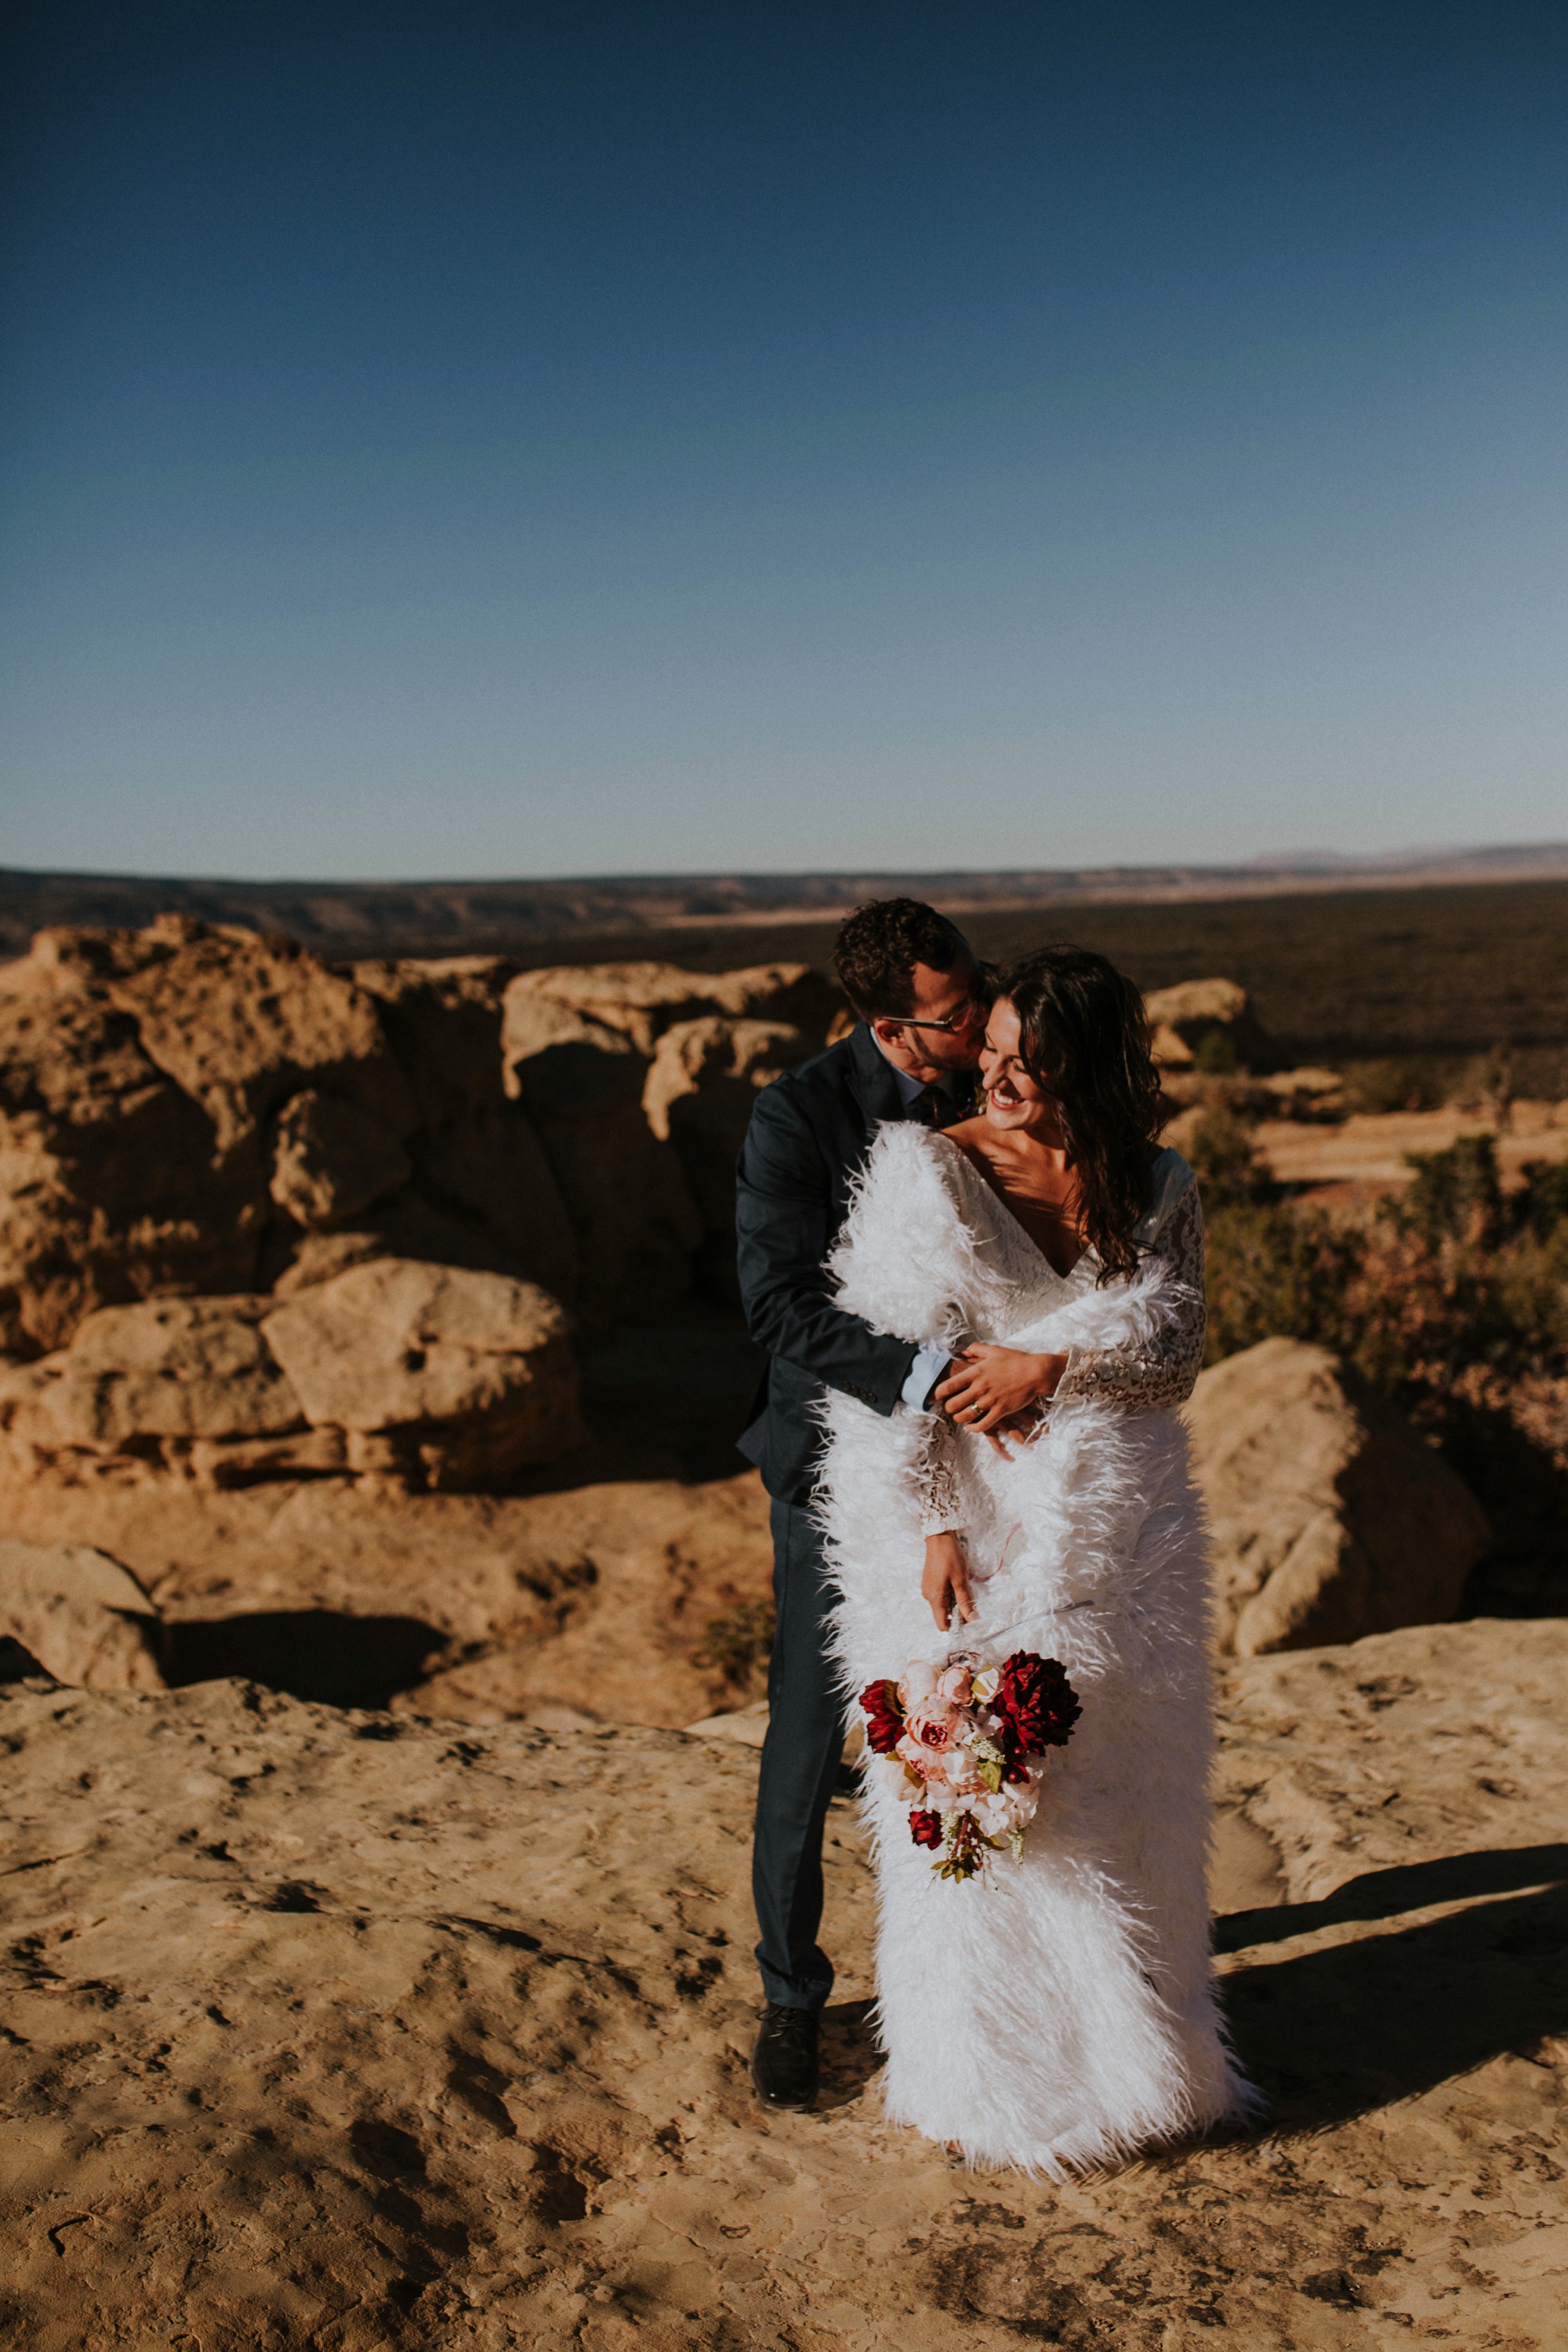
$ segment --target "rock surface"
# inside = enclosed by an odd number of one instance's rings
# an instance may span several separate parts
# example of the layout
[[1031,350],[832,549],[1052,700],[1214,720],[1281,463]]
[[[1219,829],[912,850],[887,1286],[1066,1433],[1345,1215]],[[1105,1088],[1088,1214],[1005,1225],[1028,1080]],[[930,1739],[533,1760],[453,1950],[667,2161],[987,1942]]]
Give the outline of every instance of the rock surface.
[[[496,957],[369,962],[336,972],[289,942],[171,917],[141,930],[41,932],[29,956],[0,969],[0,1348],[24,1356],[59,1349],[91,1311],[155,1295],[249,1293],[379,1255],[410,1257],[536,1281],[597,1328],[665,1312],[689,1291],[698,1254],[721,1255],[733,1223],[730,1136],[754,1085],[820,1043],[837,997],[807,966],[772,965],[707,976],[649,963],[519,971]],[[692,1024],[719,1024],[701,1052],[661,1042]],[[643,1108],[655,1060],[654,1125]]]
[[1221,1778],[1241,1873],[1215,1890],[1237,2047],[1273,2103],[1263,2132],[1157,2152],[1141,2165],[1064,2188],[965,2170],[880,2116],[869,2028],[871,1889],[858,1828],[841,1800],[829,1817],[826,1938],[841,1973],[826,2021],[824,2095],[810,2116],[761,2113],[744,2075],[756,2005],[747,1876],[753,1752],[651,1730],[479,1730],[337,1715],[228,1682],[140,1700],[16,1688],[0,1699],[8,1764],[0,2204],[9,2244],[0,2343],[52,2352],[184,2338],[215,2352],[422,2347],[819,2352],[1003,2352],[1026,2339],[1125,2352],[1198,2352],[1219,2336],[1259,2352],[1347,2352],[1402,2339],[1556,2352],[1568,2261],[1562,2202],[1568,2097],[1568,1743],[1560,1713],[1568,1627],[1477,1624],[1380,1636],[1346,1650],[1238,1663],[1226,1677]]
[[63,1543],[37,1546],[10,1538],[0,1542],[0,1636],[15,1643],[59,1683],[98,1692],[156,1692],[165,1686],[159,1663],[160,1630],[156,1607],[133,1576],[110,1557],[88,1546]]
[[707,1296],[739,1304],[739,1290],[734,1270],[735,1170],[758,1089],[820,1048],[820,1041],[796,1026],[776,1022],[710,1015],[672,1025],[659,1039],[645,1081],[640,1104],[654,1137],[673,1142],[704,1230],[698,1284]]
[[1145,1009],[1153,1032],[1154,1058],[1159,1065],[1178,1070],[1192,1067],[1210,1041],[1224,1040],[1230,1066],[1248,1067],[1267,1057],[1268,1041],[1255,1015],[1247,992],[1236,982],[1218,978],[1187,982],[1151,992],[1145,999]]
[[575,1366],[568,1346],[569,1320],[560,1304],[537,1286],[496,1276],[408,1260],[383,1259],[353,1268],[323,1285],[297,1293],[267,1317],[261,1330],[312,1426],[346,1431],[350,1467],[387,1472],[432,1489],[481,1487],[501,1483],[525,1465],[553,1460],[582,1441]]
[[213,1486],[333,1472],[392,1477],[414,1488],[487,1488],[583,1443],[568,1317],[549,1293],[502,1276],[379,1256],[279,1300],[261,1295],[149,1301],[96,1311],[83,1321],[68,1349],[0,1373],[0,1435],[13,1476],[75,1483],[174,1473]]
[[635,1315],[656,1318],[687,1293],[697,1273],[710,1295],[733,1289],[727,1248],[733,1234],[733,1165],[754,1087],[818,1046],[838,1000],[828,985],[805,965],[768,965],[706,976],[652,962],[534,970],[516,975],[505,991],[502,1039],[505,1084],[537,1127],[577,1234],[584,1317],[598,1328]]
[[1247,1657],[1451,1618],[1466,1580],[1489,1540],[1486,1517],[1467,1486],[1391,1406],[1355,1381],[1326,1349],[1277,1337],[1231,1357],[1203,1373],[1186,1411],[1194,1462],[1211,1524],[1216,1615],[1221,1648]]

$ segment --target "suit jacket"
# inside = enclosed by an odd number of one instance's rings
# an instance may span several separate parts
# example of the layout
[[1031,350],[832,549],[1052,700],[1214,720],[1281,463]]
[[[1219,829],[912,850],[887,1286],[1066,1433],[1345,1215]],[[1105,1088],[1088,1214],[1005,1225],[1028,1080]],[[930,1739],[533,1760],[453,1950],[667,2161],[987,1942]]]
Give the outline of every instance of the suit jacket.
[[890,1416],[918,1351],[912,1344],[874,1333],[864,1321],[833,1305],[824,1263],[848,1211],[851,1181],[864,1165],[879,1124],[908,1117],[894,1073],[863,1023],[848,1037],[773,1081],[757,1098],[737,1170],[737,1270],[751,1335],[769,1352],[770,1361],[739,1443],[741,1452],[760,1467],[769,1495],[795,1505],[808,1501],[823,1434],[810,1411],[826,1388],[839,1390]]

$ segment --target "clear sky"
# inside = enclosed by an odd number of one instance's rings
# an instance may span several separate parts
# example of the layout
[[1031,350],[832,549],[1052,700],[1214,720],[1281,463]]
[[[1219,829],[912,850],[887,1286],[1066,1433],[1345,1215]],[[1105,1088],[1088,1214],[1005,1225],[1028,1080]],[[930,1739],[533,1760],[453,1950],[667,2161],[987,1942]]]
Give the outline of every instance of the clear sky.
[[1119,862],[1568,836],[1568,9],[1552,5],[999,5],[999,1],[205,0],[28,0],[6,71],[5,351],[0,362],[0,864],[161,873],[375,877]]

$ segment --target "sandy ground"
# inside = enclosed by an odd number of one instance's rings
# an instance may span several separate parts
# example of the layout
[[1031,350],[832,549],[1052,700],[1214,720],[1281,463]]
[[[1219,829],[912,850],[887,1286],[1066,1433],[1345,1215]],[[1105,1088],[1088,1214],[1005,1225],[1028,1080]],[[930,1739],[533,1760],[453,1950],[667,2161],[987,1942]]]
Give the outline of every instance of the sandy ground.
[[1176,2148],[1068,2189],[956,2168],[942,2151],[881,2122],[869,2031],[871,1889],[849,1807],[834,1806],[826,1937],[841,1968],[818,2112],[769,2118],[752,2103],[743,2065],[755,2016],[746,1834],[756,1755],[742,1744],[641,1727],[559,1732],[337,1712],[227,1680],[142,1700],[14,1685],[0,1694],[11,1799],[0,1885],[7,1948],[0,2009],[0,2188],[6,2246],[0,2342],[43,2352],[164,2344],[195,2352],[381,2347],[790,2347],[790,2352],[930,2352],[1040,2343],[1114,2347],[1363,2347],[1400,2339],[1544,2352],[1568,2343],[1564,2103],[1568,2089],[1568,1738],[1560,1720],[1568,1624],[1418,1628],[1344,1649],[1253,1661],[1227,1674],[1221,1788],[1227,1816],[1215,1895],[1234,2032],[1273,2110],[1254,2137]]
[[28,1541],[93,1543],[129,1567],[153,1596],[169,1626],[168,1675],[175,1684],[234,1675],[331,1705],[395,1706],[479,1722],[517,1717],[566,1728],[604,1718],[678,1727],[750,1696],[750,1685],[702,1661],[710,1622],[770,1594],[772,1569],[766,1496],[731,1443],[756,1376],[757,1354],[718,1311],[692,1308],[682,1322],[623,1331],[592,1349],[584,1370],[594,1436],[580,1452],[502,1496],[378,1495],[347,1479],[279,1481],[217,1494],[125,1465],[68,1483],[63,1475],[0,1479],[0,1526]]

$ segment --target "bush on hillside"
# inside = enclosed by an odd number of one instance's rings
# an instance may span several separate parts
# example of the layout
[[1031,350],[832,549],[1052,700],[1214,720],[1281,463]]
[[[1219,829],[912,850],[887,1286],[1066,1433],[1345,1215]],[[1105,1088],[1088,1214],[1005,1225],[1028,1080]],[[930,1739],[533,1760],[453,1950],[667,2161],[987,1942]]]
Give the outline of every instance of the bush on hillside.
[[1568,1167],[1531,1162],[1521,1191],[1503,1195],[1490,1136],[1463,1138],[1445,1151],[1409,1156],[1416,1173],[1404,1198],[1385,1200],[1370,1227],[1337,1226],[1318,1209],[1294,1207],[1279,1196],[1241,1122],[1222,1110],[1200,1122],[1190,1153],[1202,1184],[1208,1228],[1209,1362],[1274,1335],[1297,1338],[1331,1348],[1382,1389],[1447,1383],[1470,1365],[1489,1366],[1505,1373],[1568,1371]]

